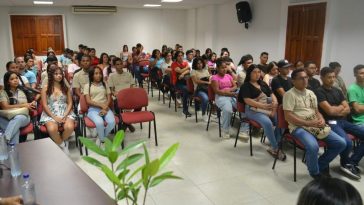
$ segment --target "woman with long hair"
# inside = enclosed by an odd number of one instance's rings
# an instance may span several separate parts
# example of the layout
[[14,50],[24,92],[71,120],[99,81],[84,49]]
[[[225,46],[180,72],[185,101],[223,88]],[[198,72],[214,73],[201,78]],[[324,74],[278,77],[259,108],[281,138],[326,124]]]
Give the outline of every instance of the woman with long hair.
[[279,149],[278,145],[281,139],[280,129],[274,127],[277,123],[277,106],[278,104],[276,96],[273,94],[269,87],[261,78],[261,71],[257,65],[252,64],[247,70],[246,77],[244,83],[241,87],[239,92],[238,101],[246,105],[245,114],[247,118],[255,121],[261,125],[271,145],[267,152],[271,154],[274,157],[279,159],[283,161],[286,159],[286,155]]
[[58,146],[66,153],[68,153],[68,140],[74,130],[74,122],[75,116],[72,110],[73,105],[71,91],[66,84],[65,80],[64,75],[61,68],[57,67],[51,67],[48,71],[48,84],[43,87],[41,94],[41,102],[43,107],[43,111],[39,122],[47,127],[47,131],[49,135]]
[[[86,102],[89,107],[87,116],[95,123],[98,136],[99,144],[100,145],[104,143],[105,139],[110,133],[113,129],[115,125],[115,118],[113,112],[109,107],[112,102],[111,93],[110,89],[103,80],[102,68],[98,67],[89,69],[89,83],[85,85],[84,89],[84,93],[86,98]],[[104,126],[105,122],[108,123],[106,127]]]
[[99,64],[97,66],[101,68],[101,69],[105,69],[104,68],[109,66],[109,55],[106,53],[102,53],[100,56],[99,60]]
[[[28,103],[27,98],[25,93],[19,86],[19,77],[17,73],[10,71],[4,74],[4,89],[0,91],[0,106],[1,110],[6,110],[18,108],[26,108],[29,110],[36,109],[36,103],[34,102]],[[0,127],[6,132],[4,132],[6,140],[12,143],[19,143],[20,129],[30,123],[29,113],[25,113],[16,115],[11,119],[5,118],[4,116],[0,116]]]

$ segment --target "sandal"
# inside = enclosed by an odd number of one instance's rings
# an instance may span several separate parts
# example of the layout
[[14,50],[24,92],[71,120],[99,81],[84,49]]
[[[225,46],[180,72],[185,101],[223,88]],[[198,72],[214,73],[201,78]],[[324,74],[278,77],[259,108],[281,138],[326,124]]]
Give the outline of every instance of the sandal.
[[273,156],[273,157],[278,159],[282,161],[285,161],[286,159],[286,155],[283,151],[279,150],[273,150],[271,147],[267,149],[267,152]]

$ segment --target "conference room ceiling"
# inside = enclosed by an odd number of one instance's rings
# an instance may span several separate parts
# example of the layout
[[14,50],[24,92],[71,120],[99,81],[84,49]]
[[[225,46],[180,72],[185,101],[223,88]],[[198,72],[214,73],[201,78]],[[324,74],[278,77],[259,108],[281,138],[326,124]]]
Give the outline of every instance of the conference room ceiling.
[[[167,8],[184,9],[197,8],[210,5],[224,3],[230,0],[184,0],[178,3],[161,3],[161,0],[53,0],[54,4],[51,6],[66,6],[81,5],[104,6],[113,6],[133,8],[143,8],[143,4],[161,4],[162,6],[157,8],[161,8],[165,9]],[[0,6],[37,6],[48,7],[41,5],[33,5],[33,0],[0,0]]]

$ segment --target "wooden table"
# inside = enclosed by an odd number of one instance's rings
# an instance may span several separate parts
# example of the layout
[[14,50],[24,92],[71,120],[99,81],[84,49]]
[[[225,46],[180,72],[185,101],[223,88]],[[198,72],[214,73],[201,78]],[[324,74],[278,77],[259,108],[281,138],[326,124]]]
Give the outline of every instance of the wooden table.
[[[63,152],[50,138],[43,139],[24,143],[18,145],[21,167],[22,171],[29,172],[32,180],[35,183],[37,202],[42,205],[115,205],[115,202],[88,176],[67,156]],[[12,178],[10,174],[10,170],[3,170],[3,172],[0,176],[0,197],[4,197],[18,195],[20,194],[20,185],[22,181],[21,177]]]

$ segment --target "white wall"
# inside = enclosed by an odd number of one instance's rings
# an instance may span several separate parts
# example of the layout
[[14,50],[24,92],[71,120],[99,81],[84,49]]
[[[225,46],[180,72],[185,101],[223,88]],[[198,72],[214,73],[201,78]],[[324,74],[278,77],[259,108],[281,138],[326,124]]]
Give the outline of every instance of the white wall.
[[186,10],[141,9],[119,8],[117,13],[112,15],[76,15],[72,13],[70,7],[0,7],[0,44],[2,49],[0,49],[0,62],[1,68],[0,75],[5,71],[4,64],[13,57],[13,53],[11,49],[10,34],[10,19],[9,14],[32,14],[36,15],[49,14],[56,14],[64,15],[65,25],[65,37],[66,45],[71,48],[76,49],[80,43],[96,48],[98,55],[102,52],[106,52],[112,54],[118,54],[125,43],[130,47],[138,43],[142,43],[146,51],[150,52],[155,48],[161,49],[163,43],[173,47],[176,43],[185,44],[186,22]]

